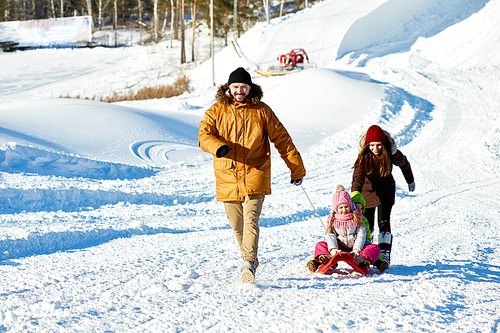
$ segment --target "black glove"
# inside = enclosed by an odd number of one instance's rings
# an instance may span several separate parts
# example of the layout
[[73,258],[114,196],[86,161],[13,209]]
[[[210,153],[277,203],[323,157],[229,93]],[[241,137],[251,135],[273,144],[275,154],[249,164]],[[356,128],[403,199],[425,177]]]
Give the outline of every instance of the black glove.
[[413,192],[415,189],[415,182],[411,182],[413,183],[408,184],[409,192]]
[[301,178],[302,179],[293,180],[292,179],[290,183],[297,186],[301,185],[303,179]]
[[232,149],[227,145],[223,145],[217,150],[216,155],[216,156],[220,158],[223,157],[228,154],[228,152]]

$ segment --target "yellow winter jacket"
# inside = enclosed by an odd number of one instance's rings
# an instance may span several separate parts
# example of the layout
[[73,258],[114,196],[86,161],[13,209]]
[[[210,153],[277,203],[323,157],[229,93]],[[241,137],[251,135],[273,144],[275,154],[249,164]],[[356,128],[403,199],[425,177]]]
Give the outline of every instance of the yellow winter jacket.
[[[253,83],[248,99],[243,103],[239,103],[226,93],[229,87],[227,84],[220,86],[216,95],[217,102],[206,111],[204,118],[201,122],[198,135],[199,147],[204,151],[213,155],[217,194],[217,201],[244,201],[245,195],[260,194],[271,194],[271,165],[270,140],[274,144],[286,164],[291,171],[291,180],[305,178],[306,172],[301,157],[287,131],[269,106],[260,101],[263,95],[261,87]],[[223,145],[227,145],[232,148],[227,155],[220,158],[216,157],[217,150]]]

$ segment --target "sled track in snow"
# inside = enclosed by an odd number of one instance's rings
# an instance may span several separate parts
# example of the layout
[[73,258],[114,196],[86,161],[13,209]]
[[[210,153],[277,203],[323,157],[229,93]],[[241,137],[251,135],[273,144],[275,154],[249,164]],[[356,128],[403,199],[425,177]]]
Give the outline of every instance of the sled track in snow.
[[[429,168],[428,165],[424,166],[429,182],[443,189],[456,189],[458,184],[463,184],[463,179],[469,179],[468,184],[477,183],[482,183],[485,179],[474,179],[477,169],[465,169],[470,159],[474,159],[480,148],[473,143],[484,141],[485,133],[484,129],[489,127],[490,123],[484,123],[483,119],[489,119],[483,109],[473,107],[481,104],[482,89],[479,85],[480,78],[472,77],[462,77],[461,73],[454,72],[445,78],[435,73],[418,74],[413,73],[409,74],[410,80],[418,82],[422,85],[432,85],[436,93],[428,98],[437,104],[437,111],[441,118],[442,125],[425,144],[420,151],[430,161],[439,161],[440,168]],[[472,143],[466,145],[458,144],[464,140],[464,136],[474,138]],[[471,89],[468,81],[477,82],[479,80],[477,89]],[[475,110],[479,114],[473,114],[471,110]],[[445,158],[450,155],[454,158]]]
[[[391,122],[394,118],[399,117],[401,122],[406,122],[406,125],[396,133],[391,133],[398,143],[398,146],[404,146],[408,144],[419,134],[423,127],[432,120],[431,114],[435,106],[427,100],[411,94],[403,89],[395,87],[387,88],[388,99],[384,107],[383,107],[381,116],[384,122]],[[410,120],[405,120],[404,110],[405,104],[409,105],[414,112]]]
[[207,159],[201,156],[199,148],[191,144],[184,144],[173,141],[159,140],[149,140],[147,141],[140,141],[131,145],[131,149],[134,155],[140,159],[153,166],[164,166],[181,164],[202,162]]

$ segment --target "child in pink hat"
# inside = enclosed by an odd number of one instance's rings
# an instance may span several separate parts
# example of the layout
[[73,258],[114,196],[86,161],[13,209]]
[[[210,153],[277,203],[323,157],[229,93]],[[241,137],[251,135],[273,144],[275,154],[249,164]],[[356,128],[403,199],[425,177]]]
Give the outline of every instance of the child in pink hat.
[[362,213],[356,210],[349,193],[345,190],[343,186],[339,185],[333,196],[332,203],[333,212],[328,216],[328,222],[326,242],[324,241],[318,242],[315,248],[314,259],[307,263],[308,268],[314,273],[321,264],[327,264],[334,255],[339,252],[350,252],[354,254],[354,261],[359,267],[364,269],[369,267],[378,257],[380,253],[380,249],[378,245],[369,243],[365,245],[366,237],[366,229],[362,220]]

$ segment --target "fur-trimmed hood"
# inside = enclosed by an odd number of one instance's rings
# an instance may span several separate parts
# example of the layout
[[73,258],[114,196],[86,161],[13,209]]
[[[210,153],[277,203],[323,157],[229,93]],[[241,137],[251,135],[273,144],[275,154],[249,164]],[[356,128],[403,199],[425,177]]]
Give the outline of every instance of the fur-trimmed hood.
[[[229,84],[225,83],[227,84],[220,85],[215,96],[217,101],[221,103],[229,105],[233,103],[234,99],[230,94],[229,89]],[[251,89],[249,95],[246,99],[250,99],[250,104],[256,105],[260,103],[263,96],[263,92],[261,86],[254,83],[250,83]]]

